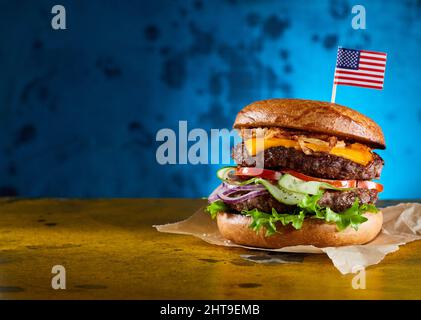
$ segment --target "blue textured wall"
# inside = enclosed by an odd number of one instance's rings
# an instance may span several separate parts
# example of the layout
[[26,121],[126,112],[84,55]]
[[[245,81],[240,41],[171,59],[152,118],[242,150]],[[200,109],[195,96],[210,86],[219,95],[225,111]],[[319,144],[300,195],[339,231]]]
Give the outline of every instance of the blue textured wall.
[[[421,197],[420,180],[421,148],[419,143],[421,118],[420,97],[421,1],[357,1],[367,8],[367,30],[354,31],[350,25],[352,1],[341,0],[333,1],[199,1],[87,1],[79,1],[0,1],[0,173],[0,194],[27,196],[77,196],[195,197],[206,195],[217,183],[214,173],[218,166],[196,165],[161,166],[156,163],[155,152],[159,144],[155,140],[156,132],[162,127],[177,128],[178,120],[189,120],[189,127],[218,128],[230,127],[237,112],[246,104],[255,100],[270,97],[294,97],[329,100],[337,46],[382,51],[389,53],[384,91],[348,87],[338,87],[337,102],[357,109],[373,118],[384,128],[388,150],[380,152],[386,162],[382,180],[386,188],[381,198]],[[65,5],[67,12],[67,31],[53,31],[50,25],[51,7],[58,3]]]

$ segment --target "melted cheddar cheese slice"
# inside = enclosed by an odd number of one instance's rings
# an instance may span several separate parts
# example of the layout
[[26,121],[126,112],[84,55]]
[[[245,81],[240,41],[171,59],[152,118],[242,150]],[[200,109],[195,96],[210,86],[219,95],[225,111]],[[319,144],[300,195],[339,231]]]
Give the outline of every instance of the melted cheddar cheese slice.
[[[370,149],[362,144],[356,143],[342,147],[334,147],[330,149],[327,144],[320,144],[308,142],[303,142],[304,146],[314,152],[324,152],[347,159],[365,166],[372,161],[373,157]],[[274,147],[279,147],[294,148],[301,151],[301,147],[298,141],[281,138],[267,138],[263,140],[256,141],[256,138],[252,138],[245,141],[244,142],[246,149],[251,156],[254,156],[264,150]]]

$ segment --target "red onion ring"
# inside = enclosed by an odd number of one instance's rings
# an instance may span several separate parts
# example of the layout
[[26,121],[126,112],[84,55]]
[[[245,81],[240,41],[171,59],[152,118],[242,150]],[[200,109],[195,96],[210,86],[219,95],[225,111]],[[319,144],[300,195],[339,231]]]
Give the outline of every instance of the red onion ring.
[[222,183],[209,195],[208,200],[209,203],[212,203],[218,200],[219,200],[218,193],[227,190],[226,186],[225,188],[225,183]]
[[224,181],[223,183],[218,186],[209,196],[208,198],[208,202],[211,203],[216,201],[219,200],[218,193],[223,192],[230,189],[238,187],[238,186],[225,183]]
[[[259,188],[254,188],[254,190],[250,188],[244,189],[244,188],[241,190],[240,188],[236,189],[231,189],[223,191],[218,193],[218,197],[224,202],[233,204],[251,199],[261,195],[267,194],[269,192],[264,188],[265,187],[261,188],[255,185],[253,186]],[[251,191],[247,193],[239,196],[234,197],[230,197],[228,196],[232,194],[237,192],[239,191]],[[243,186],[241,187],[246,187],[247,186]]]
[[252,184],[252,185],[234,186],[233,188],[229,188],[230,190],[241,191],[247,191],[262,190],[266,190],[266,189],[263,185],[257,184]]
[[[241,186],[229,184],[224,182],[220,185],[210,194],[208,198],[208,202],[211,203],[216,201],[220,199],[224,201],[226,201],[219,196],[221,195],[225,198],[227,203],[234,198],[228,198],[228,195],[239,191],[251,191],[250,193],[254,191],[266,191],[266,189],[261,185],[247,185]],[[239,197],[246,196],[244,195],[243,195]]]

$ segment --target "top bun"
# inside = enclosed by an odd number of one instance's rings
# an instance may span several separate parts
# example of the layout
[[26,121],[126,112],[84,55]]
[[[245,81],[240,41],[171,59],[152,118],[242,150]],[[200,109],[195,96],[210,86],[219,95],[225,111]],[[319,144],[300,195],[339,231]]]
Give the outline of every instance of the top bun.
[[251,103],[240,111],[237,116],[234,124],[234,128],[279,127],[320,133],[332,135],[337,137],[362,143],[373,148],[385,149],[385,142],[382,130],[378,124],[368,117],[354,110],[344,106],[327,102],[299,99],[269,99]]

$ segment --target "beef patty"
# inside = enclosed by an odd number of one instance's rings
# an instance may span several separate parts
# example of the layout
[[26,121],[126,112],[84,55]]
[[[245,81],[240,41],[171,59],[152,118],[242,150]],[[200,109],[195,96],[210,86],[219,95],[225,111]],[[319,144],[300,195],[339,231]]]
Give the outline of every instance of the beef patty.
[[[347,191],[340,191],[326,190],[318,203],[322,207],[329,207],[334,211],[339,213],[352,206],[356,198],[358,198],[360,204],[373,204],[377,201],[378,193],[376,190],[362,189],[354,189]],[[295,206],[289,206],[279,202],[269,194],[265,194],[260,196],[234,204],[225,204],[232,210],[237,211],[257,209],[264,212],[270,213],[273,207],[278,213],[286,213],[291,211]]]
[[[368,165],[364,166],[347,159],[326,153],[320,153],[308,155],[299,150],[293,148],[279,147],[272,147],[264,151],[264,167],[275,169],[292,169],[311,176],[329,179],[348,179],[366,180],[375,179],[380,177],[381,172],[384,162],[382,158],[374,152],[373,159]],[[253,167],[256,163],[254,157],[250,156],[247,150],[241,142],[233,148],[232,157],[238,165],[246,167]]]

